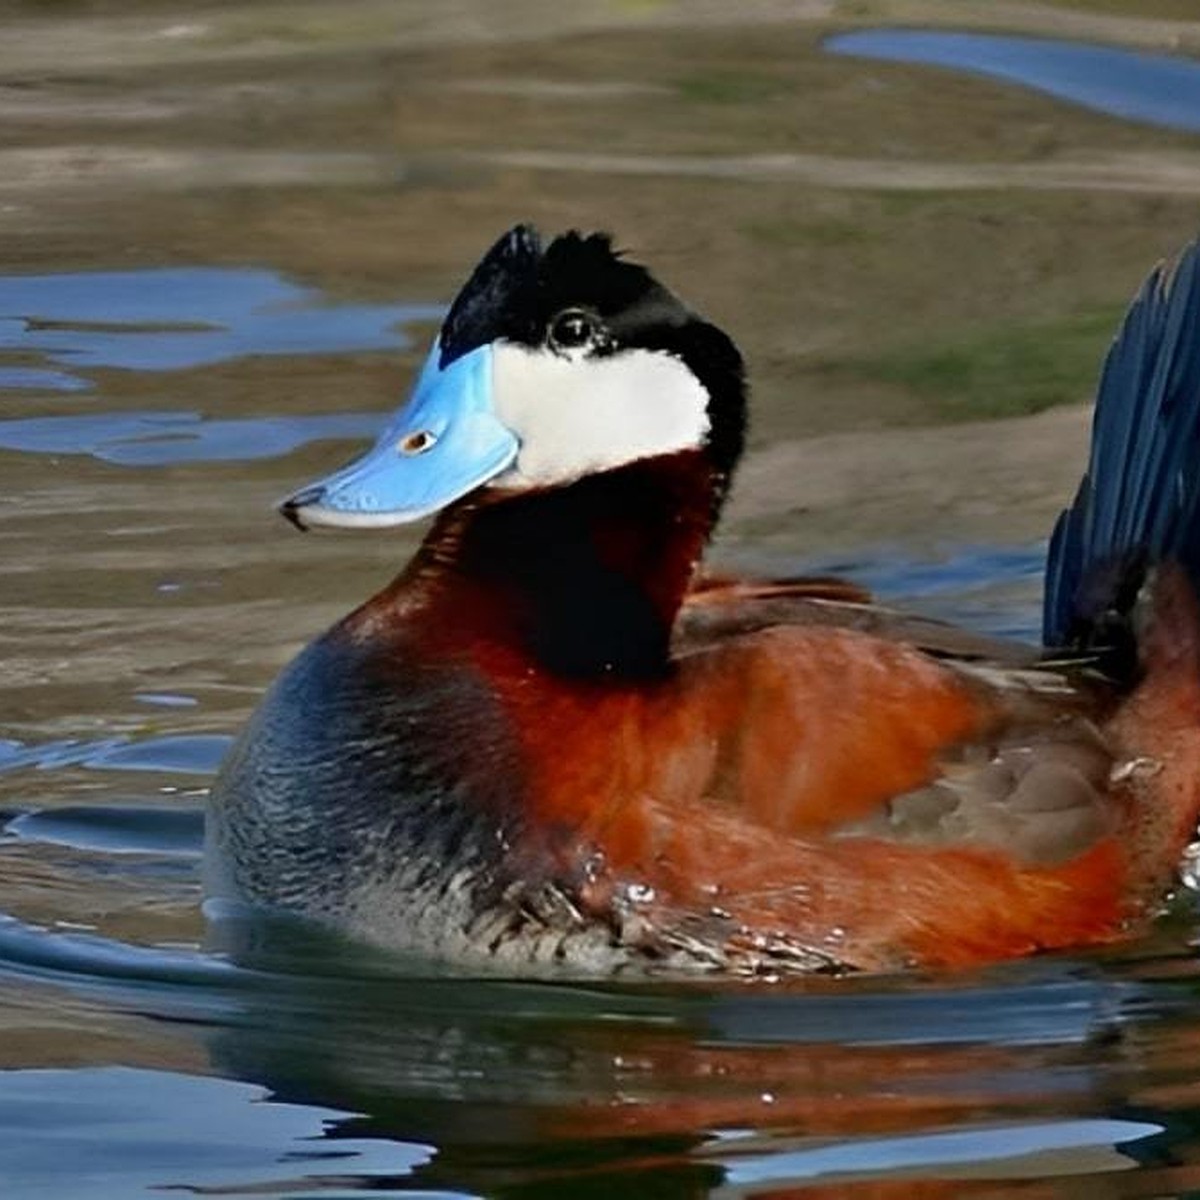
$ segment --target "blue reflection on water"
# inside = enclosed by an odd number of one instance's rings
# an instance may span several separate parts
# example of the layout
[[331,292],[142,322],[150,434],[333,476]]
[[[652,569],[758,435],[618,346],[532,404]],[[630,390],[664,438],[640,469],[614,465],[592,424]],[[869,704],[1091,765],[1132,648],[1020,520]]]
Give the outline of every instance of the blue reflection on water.
[[906,29],[870,29],[836,35],[826,40],[823,47],[833,54],[955,68],[1025,86],[1109,115],[1185,131],[1200,131],[1200,63],[1187,58],[1051,39]]
[[162,466],[188,462],[253,460],[283,456],[314,440],[374,438],[387,414],[364,412],[222,419],[208,419],[195,412],[153,411],[117,413],[60,415],[0,421],[0,448],[27,452],[61,454],[89,454],[103,461],[126,466]]
[[[68,392],[88,391],[92,386],[86,379],[59,371],[31,367],[7,366],[0,364],[0,389],[29,389]],[[0,321],[0,331],[4,324]]]
[[65,739],[29,745],[10,739],[0,739],[0,772],[32,767],[42,770],[52,770],[72,766],[100,769],[175,772],[194,774],[214,774],[233,740],[230,736],[216,734],[171,734],[131,741],[122,735],[96,740]]
[[330,1186],[345,1179],[347,1191],[396,1196],[400,1189],[386,1186],[432,1158],[432,1147],[392,1139],[340,1137],[330,1141],[330,1131],[352,1115],[332,1108],[274,1101],[267,1090],[257,1085],[156,1070],[105,1068],[0,1071],[0,1152],[0,1173],[8,1195],[32,1198],[70,1195],[78,1200],[104,1200],[168,1192],[236,1194],[325,1194]]
[[904,1136],[855,1139],[788,1152],[775,1149],[769,1154],[727,1159],[727,1179],[734,1184],[793,1181],[832,1176],[854,1176],[908,1170],[971,1166],[973,1174],[987,1176],[989,1160],[1013,1160],[1047,1153],[1091,1150],[1094,1171],[1133,1168],[1137,1163],[1114,1152],[1115,1147],[1163,1133],[1163,1126],[1143,1121],[1085,1118],[1074,1120],[1048,1120],[1019,1125],[967,1128]]
[[332,304],[314,289],[303,288],[263,269],[185,268],[0,277],[0,355],[42,356],[62,371],[32,370],[25,364],[0,365],[0,388],[45,387],[76,390],[88,384],[80,378],[79,369],[100,367],[161,371],[187,369],[247,356],[338,353],[401,348],[411,343],[399,326],[438,317],[443,309],[428,305]]
[[[84,372],[95,367],[160,372],[181,370],[250,356],[330,354],[402,349],[413,342],[403,327],[439,317],[439,306],[335,304],[315,292],[260,269],[172,268],[155,270],[0,277],[0,390],[79,392],[94,386]],[[365,412],[213,418],[191,411],[153,410],[24,416],[0,422],[0,448],[33,453],[88,454],[110,463],[132,466],[276,458],[314,440],[372,438],[378,430],[383,415]]]
[[1,835],[4,839],[64,846],[109,854],[145,854],[197,858],[202,850],[204,816],[200,808],[108,804],[104,805],[64,805],[19,814],[4,824]]

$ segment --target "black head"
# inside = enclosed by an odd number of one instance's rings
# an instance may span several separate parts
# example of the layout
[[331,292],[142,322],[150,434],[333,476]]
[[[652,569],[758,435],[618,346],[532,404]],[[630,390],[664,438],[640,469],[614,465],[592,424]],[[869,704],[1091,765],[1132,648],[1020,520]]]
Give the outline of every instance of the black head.
[[[745,383],[741,356],[729,336],[691,311],[643,267],[622,258],[607,234],[567,232],[543,248],[535,228],[519,224],[498,240],[479,263],[453,303],[440,333],[442,367],[482,346],[501,341],[536,350],[600,360],[640,350],[664,353],[683,362],[709,396],[706,448],[718,473],[727,480],[743,450],[746,419]],[[655,395],[645,394],[644,404],[654,405]]]
[[285,500],[282,510],[297,523],[380,528],[420,519],[482,489],[508,494],[562,487],[621,468],[680,454],[704,469],[702,487],[716,516],[744,442],[745,400],[741,358],[730,339],[688,309],[643,268],[620,258],[606,236],[567,233],[544,249],[532,228],[519,225],[488,250],[454,302],[411,396],[364,456]]

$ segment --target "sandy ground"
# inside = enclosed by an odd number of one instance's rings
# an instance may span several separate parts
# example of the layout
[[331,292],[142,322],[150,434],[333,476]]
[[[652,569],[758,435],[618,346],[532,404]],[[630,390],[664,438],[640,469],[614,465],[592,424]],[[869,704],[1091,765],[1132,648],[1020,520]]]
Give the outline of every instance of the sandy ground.
[[803,546],[825,553],[847,545],[904,542],[923,549],[957,541],[1032,541],[1048,536],[1058,512],[1069,502],[1086,461],[1090,407],[1059,407],[1031,417],[922,428],[834,434],[784,441],[751,454],[740,474],[728,515],[729,530],[741,542],[778,543],[794,554]]

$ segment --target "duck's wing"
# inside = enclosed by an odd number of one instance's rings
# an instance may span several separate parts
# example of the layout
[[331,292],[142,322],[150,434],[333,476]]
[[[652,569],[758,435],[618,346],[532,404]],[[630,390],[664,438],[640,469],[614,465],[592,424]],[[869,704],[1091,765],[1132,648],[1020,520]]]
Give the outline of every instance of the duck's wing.
[[[1143,803],[1138,752],[1108,730],[1115,694],[1104,679],[1075,662],[1048,664],[1031,652],[865,606],[790,597],[763,602],[774,618],[757,630],[737,631],[725,611],[720,632],[687,630],[695,649],[679,658],[684,688],[712,698],[704,710],[721,731],[707,741],[693,728],[685,739],[692,755],[711,754],[712,764],[699,804],[668,800],[683,761],[667,754],[652,811],[656,851],[666,861],[693,864],[679,884],[685,891],[692,877],[715,880],[732,928],[787,930],[778,945],[830,951],[839,962],[875,967],[910,961],[958,963],[1115,936],[1136,907],[1145,879],[1161,885],[1178,842],[1161,836],[1155,814],[1171,810],[1156,796]],[[704,620],[702,604],[688,618]]]
[[749,605],[690,603],[681,624],[676,671],[654,685],[546,693],[522,677],[508,695],[535,780],[530,793],[531,828],[566,830],[558,877],[587,879],[578,902],[618,923],[623,937],[729,969],[811,969],[822,962],[880,970],[911,963],[957,965],[1117,937],[1152,908],[1194,826],[1200,758],[1194,672],[1182,668],[1113,719],[1120,696],[1102,678],[1075,663],[1048,664],[1021,650],[988,655],[977,638],[959,655],[958,634],[932,622],[911,622],[863,605],[776,594]]
[[808,793],[779,830],[795,835],[861,836],[913,845],[990,847],[1026,864],[1066,860],[1112,827],[1108,782],[1118,753],[1097,730],[1111,706],[1113,690],[1084,657],[1048,658],[1037,649],[837,594],[838,580],[799,579],[783,581],[722,580],[699,590],[685,604],[675,636],[680,660],[742,663],[746,694],[767,690],[775,699],[736,736],[740,752],[755,782],[743,784],[724,800],[757,809],[759,796],[798,763],[794,794]]

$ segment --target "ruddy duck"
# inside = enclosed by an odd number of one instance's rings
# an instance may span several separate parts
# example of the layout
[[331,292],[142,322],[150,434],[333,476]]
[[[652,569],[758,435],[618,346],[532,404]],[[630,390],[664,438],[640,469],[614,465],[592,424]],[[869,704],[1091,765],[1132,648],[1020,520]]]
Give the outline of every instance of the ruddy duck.
[[1173,879],[1200,812],[1200,627],[1194,585],[1200,577],[1200,294],[1196,248],[1152,276],[1126,317],[1101,381],[1089,469],[1049,548],[1044,652],[1013,647],[872,607],[852,586],[828,580],[758,581],[699,577],[697,570],[742,450],[747,409],[742,362],[734,343],[601,237],[567,233],[544,247],[530,227],[514,228],[486,254],[453,304],[408,402],[364,458],[286,499],[281,510],[297,525],[385,527],[436,516],[417,555],[393,583],[310,645],[276,680],[222,769],[208,811],[209,890],[308,916],[375,943],[508,970],[555,962],[591,973],[659,966],[745,972],[965,964],[1117,938],[1152,917]]

